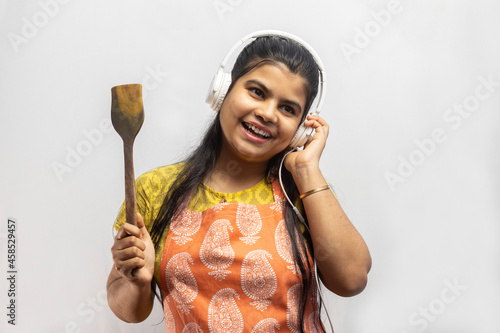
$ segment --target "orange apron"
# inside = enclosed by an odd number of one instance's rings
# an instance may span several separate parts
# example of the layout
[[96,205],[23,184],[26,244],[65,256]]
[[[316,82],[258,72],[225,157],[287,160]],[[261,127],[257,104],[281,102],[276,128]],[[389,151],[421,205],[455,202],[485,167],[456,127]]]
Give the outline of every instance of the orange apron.
[[[165,243],[160,266],[160,284],[163,298],[166,332],[192,333],[207,332],[219,333],[262,332],[299,332],[298,303],[300,299],[302,286],[301,281],[294,268],[291,241],[286,229],[282,210],[284,201],[279,183],[275,179],[272,183],[274,199],[273,203],[258,206],[240,203],[220,203],[203,212],[195,212],[185,209],[171,223]],[[311,295],[306,306],[304,327],[306,332],[319,332],[316,328],[321,326],[317,314],[316,283],[313,278]]]

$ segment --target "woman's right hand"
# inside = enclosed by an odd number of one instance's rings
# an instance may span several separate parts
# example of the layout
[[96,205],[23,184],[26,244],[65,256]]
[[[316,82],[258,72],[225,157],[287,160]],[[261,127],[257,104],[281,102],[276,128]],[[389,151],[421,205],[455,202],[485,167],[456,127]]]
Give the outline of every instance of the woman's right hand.
[[111,250],[114,263],[114,267],[122,277],[126,279],[130,282],[139,285],[143,285],[150,284],[154,275],[155,253],[154,246],[150,236],[145,226],[142,216],[137,212],[137,227],[129,223],[124,223],[120,228],[117,233]]

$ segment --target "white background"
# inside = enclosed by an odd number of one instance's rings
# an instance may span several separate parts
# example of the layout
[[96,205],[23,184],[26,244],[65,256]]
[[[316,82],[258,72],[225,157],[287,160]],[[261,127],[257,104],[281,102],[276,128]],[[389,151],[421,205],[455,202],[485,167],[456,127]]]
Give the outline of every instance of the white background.
[[[294,33],[311,44],[322,58],[328,74],[328,89],[322,116],[331,124],[331,133],[322,160],[322,170],[334,186],[341,204],[370,247],[374,263],[365,292],[350,299],[327,294],[327,307],[333,318],[336,332],[412,332],[467,333],[500,332],[499,177],[500,71],[500,3],[494,0],[306,1],[292,0],[106,1],[0,0],[0,265],[0,332],[164,332],[160,303],[146,321],[137,325],[123,323],[114,316],[105,303],[105,282],[111,266],[112,225],[124,195],[122,141],[109,126],[111,86],[135,82],[144,84],[145,122],[135,142],[136,176],[148,170],[177,161],[196,143],[213,111],[203,102],[209,83],[225,53],[240,37],[258,29],[278,29]],[[17,274],[16,326],[7,325],[7,218],[17,220]],[[463,108],[462,116],[452,109]]]

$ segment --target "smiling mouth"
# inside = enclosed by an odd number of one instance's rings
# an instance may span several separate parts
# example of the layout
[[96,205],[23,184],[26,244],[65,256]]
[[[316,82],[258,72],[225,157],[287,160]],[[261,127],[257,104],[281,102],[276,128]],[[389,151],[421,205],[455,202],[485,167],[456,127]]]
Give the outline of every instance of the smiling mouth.
[[258,128],[253,125],[248,123],[242,122],[243,127],[249,132],[254,135],[260,138],[267,139],[273,138],[272,137],[272,135],[270,133]]

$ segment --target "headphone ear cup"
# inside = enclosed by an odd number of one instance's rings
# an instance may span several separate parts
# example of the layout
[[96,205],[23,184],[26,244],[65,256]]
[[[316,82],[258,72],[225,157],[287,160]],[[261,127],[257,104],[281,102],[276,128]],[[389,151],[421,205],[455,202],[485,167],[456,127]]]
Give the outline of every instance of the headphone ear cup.
[[222,70],[219,70],[213,79],[206,97],[206,101],[211,107],[214,111],[219,111],[226,95],[228,90],[231,83],[231,75],[223,72]]
[[220,71],[218,71],[213,77],[206,95],[206,103],[207,103],[213,108],[212,106],[214,102],[214,97],[217,90],[217,87],[219,79]]
[[304,126],[302,123],[297,130],[289,145],[290,147],[295,149],[295,148],[304,146],[308,139],[312,134],[313,130],[313,128]]
[[216,97],[216,103],[214,107],[213,105],[213,109],[216,111],[220,111],[223,102],[227,94],[229,88],[231,84],[231,75],[226,73],[224,73],[223,81],[222,82],[222,86]]

